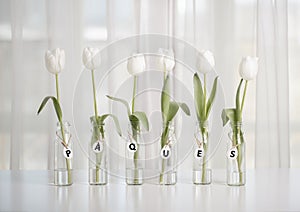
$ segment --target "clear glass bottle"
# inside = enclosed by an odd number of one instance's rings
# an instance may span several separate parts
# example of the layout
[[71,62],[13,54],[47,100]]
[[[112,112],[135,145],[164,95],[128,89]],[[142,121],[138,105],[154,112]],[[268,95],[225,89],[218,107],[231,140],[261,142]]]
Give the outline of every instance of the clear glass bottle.
[[195,138],[195,142],[193,150],[193,183],[196,184],[210,184],[212,180],[212,171],[208,162],[209,150],[210,143],[209,142],[209,128],[208,121],[202,122],[204,123],[198,122],[196,123]]
[[128,138],[126,146],[126,183],[129,185],[139,185],[143,184],[143,175],[145,160],[145,152],[144,145],[143,145],[139,121],[131,121],[129,125],[128,126]]
[[163,128],[161,136],[160,151],[159,169],[160,171],[159,180],[159,184],[164,185],[173,185],[177,183],[177,169],[176,171],[177,163],[177,141],[174,128],[174,124],[175,123],[171,122],[167,124],[163,124]]
[[231,127],[232,129],[230,133],[228,134],[229,140],[228,138],[227,153],[227,184],[231,186],[240,186],[245,185],[246,179],[246,173],[245,148],[244,135],[242,129],[242,125],[241,121],[236,123],[231,123]]
[[92,127],[91,131],[92,133],[91,141],[89,147],[89,184],[92,185],[103,185],[107,184],[107,170],[106,143],[104,127],[104,123],[97,123],[97,122],[94,116],[90,118],[90,119]]
[[57,124],[56,138],[55,142],[54,161],[55,159],[54,166],[54,184],[59,186],[63,186],[72,185],[73,182],[72,179],[73,147],[73,143],[71,140],[70,125],[67,121],[62,123],[62,129],[59,121]]

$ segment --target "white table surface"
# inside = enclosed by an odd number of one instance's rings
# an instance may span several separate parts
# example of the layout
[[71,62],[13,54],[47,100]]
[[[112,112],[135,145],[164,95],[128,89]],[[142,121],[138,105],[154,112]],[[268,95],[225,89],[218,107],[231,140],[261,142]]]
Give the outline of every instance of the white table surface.
[[240,187],[230,187],[225,184],[225,172],[221,170],[214,171],[214,180],[212,184],[204,186],[194,185],[186,179],[179,179],[179,182],[174,186],[163,186],[147,183],[141,186],[128,186],[122,182],[118,182],[110,183],[105,186],[90,186],[86,181],[86,175],[84,171],[75,171],[74,176],[74,184],[69,187],[58,187],[51,184],[53,177],[52,172],[44,171],[0,171],[0,211],[82,211],[149,211],[153,212],[160,211],[184,211],[188,212],[195,211],[300,211],[300,169],[262,169],[260,170],[248,170],[247,175],[247,182],[246,186]]

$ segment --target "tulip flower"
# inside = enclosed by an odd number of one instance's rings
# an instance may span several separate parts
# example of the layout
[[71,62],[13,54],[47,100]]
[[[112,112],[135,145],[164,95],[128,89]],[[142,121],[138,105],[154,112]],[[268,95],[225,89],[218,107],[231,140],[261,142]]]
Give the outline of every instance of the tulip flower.
[[[241,77],[236,93],[235,100],[235,108],[227,108],[223,109],[221,117],[222,117],[224,127],[230,120],[233,134],[232,139],[233,137],[233,144],[237,144],[238,140],[244,143],[244,139],[240,124],[242,121],[242,116],[244,105],[246,94],[249,79],[250,80],[255,79],[258,71],[258,57],[248,57],[250,56],[242,58],[239,67],[239,73]],[[243,177],[240,170],[242,169],[242,152],[240,145],[237,145],[236,149],[237,153],[237,167],[239,171],[239,180],[242,185]],[[243,92],[242,99],[241,96],[242,91]],[[242,87],[244,83],[244,88]]]
[[83,51],[82,60],[83,58],[83,63],[86,68],[90,70],[94,70],[98,68],[100,66],[101,62],[101,60],[100,49],[91,47],[86,47]]
[[[114,101],[121,103],[125,106],[127,110],[128,118],[130,122],[132,130],[132,135],[133,143],[134,141],[137,145],[137,149],[134,153],[133,157],[134,165],[135,169],[137,169],[138,164],[139,146],[138,141],[137,143],[138,134],[137,134],[140,128],[140,124],[142,124],[147,131],[149,131],[149,124],[148,119],[145,113],[141,111],[136,111],[135,108],[135,100],[137,88],[137,81],[138,75],[144,71],[145,71],[145,59],[143,54],[136,54],[134,55],[128,59],[127,64],[127,69],[129,73],[133,76],[133,90],[132,99],[131,110],[127,101],[123,99],[118,98],[107,95],[108,98]],[[135,172],[135,179],[137,175],[137,174],[136,170]]]
[[215,65],[215,61],[212,52],[211,52],[207,50],[203,50],[198,54],[196,66],[199,72],[203,74],[205,74],[209,72],[214,69]]
[[[65,140],[65,134],[62,120],[62,114],[63,116],[62,110],[60,104],[59,85],[58,78],[58,73],[59,73],[64,69],[65,63],[65,53],[63,49],[57,48],[51,51],[49,50],[46,51],[45,56],[45,61],[46,67],[49,72],[53,74],[55,74],[56,90],[56,97],[54,96],[48,96],[44,98],[38,110],[37,114],[41,114],[40,113],[43,109],[49,100],[53,100],[52,101],[57,117],[58,121],[60,125],[61,135],[61,144],[66,148],[68,148],[68,141]],[[71,182],[71,174],[70,163],[69,159],[66,158],[66,164],[68,175],[68,182]]]
[[134,55],[128,59],[127,64],[127,69],[130,75],[136,76],[141,73],[145,70],[145,59],[143,54],[136,54]]
[[45,57],[45,61],[46,67],[49,72],[53,74],[57,74],[61,72],[64,68],[65,64],[65,53],[63,49],[57,48],[51,51],[50,50],[46,51]]
[[[217,89],[217,83],[218,77],[215,77],[212,89],[211,89],[209,98],[208,99],[206,77],[207,73],[213,70],[215,65],[214,56],[209,50],[203,50],[199,52],[197,57],[196,66],[199,72],[204,75],[204,84],[202,87],[202,83],[197,73],[195,73],[193,78],[194,90],[194,97],[196,113],[199,124],[199,130],[203,139],[209,137],[207,129],[205,125],[209,118],[210,113],[216,95]],[[206,158],[205,154],[203,158],[202,171],[202,175],[201,179],[204,183],[206,176]],[[206,152],[208,147],[208,143],[203,143],[204,152]]]
[[172,49],[166,49],[160,48],[159,50],[159,54],[163,56],[160,57],[159,63],[162,68],[166,74],[167,71],[168,72],[172,71],[175,65],[174,53]]
[[243,79],[247,81],[255,79],[258,71],[258,58],[256,57],[252,57],[248,56],[243,58],[240,63],[239,70],[240,75]]

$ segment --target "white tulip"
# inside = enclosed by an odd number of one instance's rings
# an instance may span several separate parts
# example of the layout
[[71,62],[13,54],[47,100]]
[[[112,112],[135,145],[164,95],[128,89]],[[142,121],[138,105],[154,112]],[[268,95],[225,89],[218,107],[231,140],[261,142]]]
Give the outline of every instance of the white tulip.
[[47,70],[51,73],[56,74],[60,73],[64,68],[65,64],[65,52],[63,49],[57,48],[51,51],[49,50],[46,51],[45,56],[45,62]]
[[251,80],[255,79],[258,71],[258,58],[256,57],[252,57],[248,56],[243,58],[242,59],[239,66],[239,72],[241,77],[245,80]]
[[145,67],[146,67],[145,63],[145,59],[143,54],[136,54],[134,55],[128,59],[127,64],[127,69],[129,73],[130,74],[134,76],[135,76],[145,71]]
[[197,59],[196,66],[199,72],[205,74],[213,70],[215,66],[215,62],[214,58],[213,53],[207,50],[202,50],[198,55]]
[[172,71],[175,65],[174,53],[172,49],[166,49],[160,48],[159,50],[159,54],[162,55],[159,62],[161,67],[160,68],[165,71],[167,72]]
[[90,70],[94,70],[100,67],[101,61],[100,49],[91,47],[87,47],[85,48],[84,48],[82,57],[84,66],[88,69]]

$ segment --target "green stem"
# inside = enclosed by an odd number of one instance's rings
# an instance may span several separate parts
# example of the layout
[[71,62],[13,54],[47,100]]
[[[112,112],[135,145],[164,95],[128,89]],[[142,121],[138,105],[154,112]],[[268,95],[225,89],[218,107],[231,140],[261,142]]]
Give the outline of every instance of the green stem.
[[[164,130],[161,137],[161,149],[166,145],[169,131],[169,122],[167,122],[165,126]],[[162,159],[162,164],[160,176],[160,184],[164,183],[163,182],[164,173],[165,165],[165,159]]]
[[[61,118],[59,121],[62,135],[62,140],[64,141],[62,141],[64,146],[67,147],[68,144],[65,141],[65,135],[63,123]],[[59,85],[58,78],[58,74],[55,74],[56,88],[56,90],[57,100],[60,105]],[[66,157],[66,164],[68,175],[68,183],[71,183],[71,173],[70,166],[70,162]]]
[[[95,119],[97,127],[95,128],[98,128],[94,130],[96,130],[96,143],[100,138],[100,134],[101,132],[101,136],[104,140],[104,130],[102,125],[101,125],[99,130],[98,119],[98,110],[96,94],[95,79],[94,74],[94,70],[91,70],[92,79],[93,95],[94,107]],[[102,153],[97,153],[96,156],[96,182],[99,182],[99,174],[102,158]]]
[[[138,153],[139,149],[138,142],[138,131],[137,127],[138,129],[138,125],[132,123],[132,136],[135,141],[137,145],[137,150],[138,151],[134,152],[134,166],[135,170],[134,177],[134,183],[137,184],[138,182]],[[134,113],[135,109],[135,100],[137,85],[137,76],[134,76],[133,90],[132,99],[132,114]]]
[[239,134],[240,140],[240,145],[237,146],[238,156],[237,164],[238,164],[239,177],[240,185],[242,185],[243,181],[243,175],[241,167],[242,163],[242,159],[245,157],[242,152],[242,146],[244,141],[242,132],[240,130]]
[[[102,152],[97,154],[96,155],[96,182],[99,182],[99,173],[101,165],[102,157]],[[104,128],[103,130],[104,126],[102,124],[100,127],[100,131],[102,139],[104,139]]]
[[56,91],[57,101],[60,103],[59,87],[58,79],[58,75],[56,72],[55,76],[56,86]]
[[138,178],[138,162],[139,152],[138,137],[138,133],[136,129],[132,126],[132,130],[133,138],[135,141],[137,145],[137,149],[135,153],[134,151],[134,170],[135,168],[134,177],[134,184],[138,184],[139,179]]
[[205,181],[206,173],[206,163],[207,147],[207,139],[206,142],[205,143],[205,138],[206,140],[208,135],[208,134],[206,129],[202,127],[202,137],[204,152],[202,167],[202,183],[205,183],[206,179]]
[[[233,128],[233,145],[236,146],[238,154],[237,159],[237,166],[239,174],[239,184],[242,184],[243,180],[243,176],[241,167],[242,159],[244,156],[242,154],[242,150],[241,146],[244,141],[243,136],[241,130],[237,127],[236,126],[234,130]],[[240,143],[238,145],[238,143],[240,139]]]
[[96,91],[95,85],[94,74],[94,70],[91,70],[92,78],[93,92],[94,103],[94,107],[95,117],[97,121],[98,115],[97,106]]
[[243,94],[242,102],[241,109],[241,113],[242,113],[244,105],[245,98],[247,89],[248,82],[246,79],[246,81]]
[[137,76],[134,76],[133,92],[132,99],[132,115],[134,113],[135,109],[135,98],[136,92],[137,80]]
[[206,90],[207,85],[206,74],[204,74],[204,104],[205,118],[206,116],[206,92],[207,88]]

